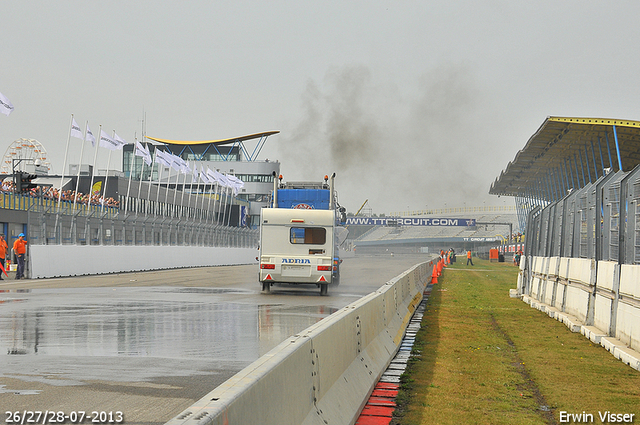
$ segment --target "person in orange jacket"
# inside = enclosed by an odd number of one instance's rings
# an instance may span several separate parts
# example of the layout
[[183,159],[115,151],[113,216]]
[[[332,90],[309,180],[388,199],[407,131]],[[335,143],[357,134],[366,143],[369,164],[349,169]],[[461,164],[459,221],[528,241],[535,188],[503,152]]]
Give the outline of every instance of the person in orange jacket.
[[24,240],[24,233],[20,233],[17,240],[14,242],[13,249],[16,256],[17,262],[17,268],[16,279],[24,278],[24,267],[25,265],[24,260],[26,252],[26,247],[27,241]]
[[470,262],[473,267],[472,257],[472,254],[470,250],[468,251],[467,252],[467,264],[468,266]]
[[[3,234],[0,234],[0,263],[2,266],[2,268],[6,270],[6,268],[5,261],[8,248],[8,246]],[[2,276],[2,272],[0,270],[0,280],[3,280]]]

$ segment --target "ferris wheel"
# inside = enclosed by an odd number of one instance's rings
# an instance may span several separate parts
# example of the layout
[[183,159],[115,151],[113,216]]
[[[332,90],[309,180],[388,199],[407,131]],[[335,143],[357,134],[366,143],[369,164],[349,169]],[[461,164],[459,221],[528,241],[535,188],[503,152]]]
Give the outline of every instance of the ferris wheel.
[[51,167],[46,150],[40,142],[34,139],[29,139],[21,138],[16,140],[7,148],[0,167],[0,174],[13,174],[13,161],[21,159],[24,161],[16,161],[15,171],[26,171],[26,164],[34,164],[37,166],[46,167],[50,171]]

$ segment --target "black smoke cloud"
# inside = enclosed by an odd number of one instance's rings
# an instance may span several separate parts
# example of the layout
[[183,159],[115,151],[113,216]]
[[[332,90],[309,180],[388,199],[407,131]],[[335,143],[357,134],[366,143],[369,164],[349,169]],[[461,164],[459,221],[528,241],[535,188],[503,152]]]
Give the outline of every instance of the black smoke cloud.
[[431,208],[478,206],[488,198],[488,189],[495,176],[495,169],[487,173],[484,169],[493,149],[482,124],[486,114],[471,70],[463,65],[447,64],[426,72],[415,83],[410,93],[401,94],[396,85],[376,83],[369,68],[357,66],[329,70],[321,83],[309,81],[302,96],[300,120],[288,131],[284,131],[279,141],[279,155],[285,180],[319,180],[326,174],[337,172],[336,182],[340,203],[354,213],[367,198],[374,212],[379,214]]

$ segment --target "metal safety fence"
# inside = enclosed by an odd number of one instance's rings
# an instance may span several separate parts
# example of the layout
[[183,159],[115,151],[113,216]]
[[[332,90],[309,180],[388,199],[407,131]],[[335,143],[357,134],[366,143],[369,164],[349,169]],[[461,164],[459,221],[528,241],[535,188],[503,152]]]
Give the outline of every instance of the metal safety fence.
[[208,210],[166,203],[149,203],[156,208],[121,208],[79,204],[67,201],[58,202],[51,199],[14,194],[2,193],[0,197],[0,208],[16,210],[27,214],[27,237],[31,245],[148,245],[167,245],[250,248],[258,246],[259,230],[230,225],[231,205],[222,205],[222,208]]
[[571,191],[565,197],[542,208],[537,206],[529,214],[527,221],[525,251],[528,256],[550,257],[586,258],[598,261],[613,261],[622,264],[640,264],[640,165],[628,172],[611,172],[595,181],[578,190]]

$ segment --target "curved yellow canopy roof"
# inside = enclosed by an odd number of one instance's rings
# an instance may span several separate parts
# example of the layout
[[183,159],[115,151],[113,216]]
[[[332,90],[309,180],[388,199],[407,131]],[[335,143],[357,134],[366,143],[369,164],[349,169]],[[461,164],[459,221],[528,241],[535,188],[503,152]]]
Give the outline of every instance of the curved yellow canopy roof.
[[171,140],[167,139],[163,139],[147,136],[145,138],[162,143],[174,145],[197,145],[206,144],[223,145],[237,142],[241,142],[254,139],[257,139],[279,133],[279,131],[267,131],[269,132],[264,132],[232,138],[215,140],[191,141]]

